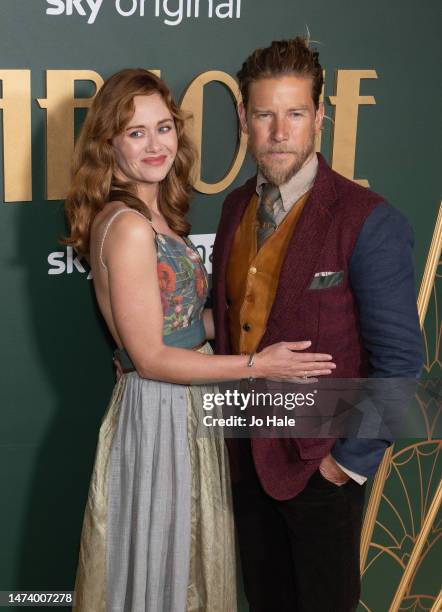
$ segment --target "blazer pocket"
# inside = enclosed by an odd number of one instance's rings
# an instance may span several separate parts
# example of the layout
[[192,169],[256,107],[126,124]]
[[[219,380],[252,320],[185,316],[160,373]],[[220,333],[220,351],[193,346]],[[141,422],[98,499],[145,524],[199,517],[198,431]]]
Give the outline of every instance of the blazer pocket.
[[308,289],[324,289],[334,287],[339,285],[343,283],[344,273],[342,270],[337,272],[319,272],[315,274],[313,279]]
[[303,461],[314,462],[321,459],[328,454],[335,441],[327,438],[296,438],[298,439],[291,439],[297,448],[300,457]]

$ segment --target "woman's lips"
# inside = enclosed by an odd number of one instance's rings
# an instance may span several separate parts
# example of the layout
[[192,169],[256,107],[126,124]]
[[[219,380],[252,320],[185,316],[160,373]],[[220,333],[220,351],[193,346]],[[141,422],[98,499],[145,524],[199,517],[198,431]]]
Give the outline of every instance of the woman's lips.
[[165,155],[160,155],[162,156],[148,157],[143,159],[142,162],[148,165],[155,166],[159,166],[163,165],[167,158],[167,156]]

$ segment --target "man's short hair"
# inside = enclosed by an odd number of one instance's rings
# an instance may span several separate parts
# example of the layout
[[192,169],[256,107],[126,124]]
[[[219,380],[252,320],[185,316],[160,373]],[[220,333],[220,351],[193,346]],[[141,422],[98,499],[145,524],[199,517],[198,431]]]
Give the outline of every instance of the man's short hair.
[[278,41],[273,41],[269,47],[255,50],[245,61],[237,75],[244,105],[247,109],[250,83],[261,79],[293,74],[297,76],[308,77],[312,78],[312,97],[316,110],[319,105],[319,101],[323,85],[323,71],[319,61],[319,53],[315,50],[310,48],[308,40],[303,37],[299,36],[293,39]]

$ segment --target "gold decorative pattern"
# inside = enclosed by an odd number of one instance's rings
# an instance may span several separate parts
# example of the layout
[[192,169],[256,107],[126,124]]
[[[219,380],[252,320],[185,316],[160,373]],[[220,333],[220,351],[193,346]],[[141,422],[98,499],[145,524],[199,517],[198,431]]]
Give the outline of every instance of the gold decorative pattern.
[[418,306],[418,310],[421,327],[423,327],[431,294],[433,288],[442,248],[442,202],[439,208],[439,213],[437,218],[434,232],[428,255],[424,273],[417,301]]
[[[382,521],[378,515],[375,523],[377,530],[377,542],[371,542],[370,547],[375,553],[367,564],[364,571],[365,576],[377,562],[383,563],[384,571],[390,575],[398,574],[402,576],[408,567],[407,583],[411,584],[427,557],[442,540],[442,523],[436,519],[437,511],[440,506],[441,489],[442,485],[439,478],[442,453],[442,441],[422,440],[402,448],[391,457],[387,479],[393,486],[394,495],[391,500],[388,490],[382,493],[383,514]],[[385,593],[387,601],[382,609],[398,612],[396,610],[430,610],[436,598],[435,595],[413,594],[406,593],[400,602],[400,607],[393,608],[388,606],[389,593]],[[416,483],[420,494],[417,495],[407,487],[407,472]],[[361,601],[361,609],[369,610],[367,602]],[[394,585],[390,597],[395,598]],[[376,607],[372,612],[376,612],[380,609]]]
[[389,468],[393,450],[393,445],[388,448],[378,469],[373,485],[368,505],[366,510],[361,538],[360,566],[361,575],[364,573],[366,565],[368,553],[379,508]]
[[[361,574],[365,574],[368,570],[384,553],[397,563],[402,574],[398,587],[390,605],[389,612],[397,612],[401,610],[430,610],[434,612],[442,612],[442,592],[438,597],[426,594],[412,594],[407,592],[414,580],[420,566],[429,552],[442,536],[442,526],[435,523],[442,501],[442,482],[439,481],[436,491],[431,500],[432,479],[441,471],[436,468],[442,449],[442,441],[433,439],[433,433],[441,410],[430,411],[431,398],[425,406],[425,400],[417,397],[428,433],[428,439],[403,448],[394,454],[394,447],[390,447],[386,453],[374,481],[370,498],[365,516],[361,540]],[[426,353],[425,371],[429,372],[434,368],[442,368],[440,357],[440,348],[442,333],[438,314],[437,281],[442,276],[437,272],[442,246],[442,205],[438,215],[429,251],[417,301],[419,318],[423,334]],[[413,505],[417,499],[411,499],[400,469],[407,464],[416,469],[420,496],[418,512],[413,513]],[[397,480],[405,497],[403,505],[400,509],[404,517],[384,493],[385,483],[391,477]],[[434,353],[430,349],[424,325],[432,294],[434,299],[436,326]],[[381,502],[385,502],[387,510],[396,519],[398,527],[403,535],[394,534],[390,528],[378,521],[378,514]],[[375,525],[380,529],[380,538],[388,538],[392,543],[386,547],[372,541]],[[369,548],[379,551],[368,561]],[[422,462],[430,470],[429,474],[423,474]],[[367,603],[360,601],[361,609],[369,610]],[[433,455],[433,462],[428,458]]]
[[433,607],[431,608],[431,612],[440,612],[442,609],[442,590],[441,590],[437,599],[434,603]]
[[421,530],[415,542],[415,544],[404,572],[390,608],[388,612],[397,612],[407,589],[411,581],[428,536],[442,502],[442,481],[440,481],[435,495],[430,506],[430,508],[423,522]]

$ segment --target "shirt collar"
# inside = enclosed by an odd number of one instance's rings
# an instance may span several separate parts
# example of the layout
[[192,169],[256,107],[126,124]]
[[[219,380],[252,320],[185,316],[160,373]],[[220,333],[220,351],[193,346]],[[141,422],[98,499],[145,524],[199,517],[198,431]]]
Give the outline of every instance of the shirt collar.
[[[279,186],[283,210],[288,211],[295,202],[311,188],[316,177],[318,166],[318,159],[316,153],[309,162],[304,166],[287,182]],[[258,170],[256,191],[259,197],[261,196],[263,185],[268,182],[267,180],[259,170]]]

